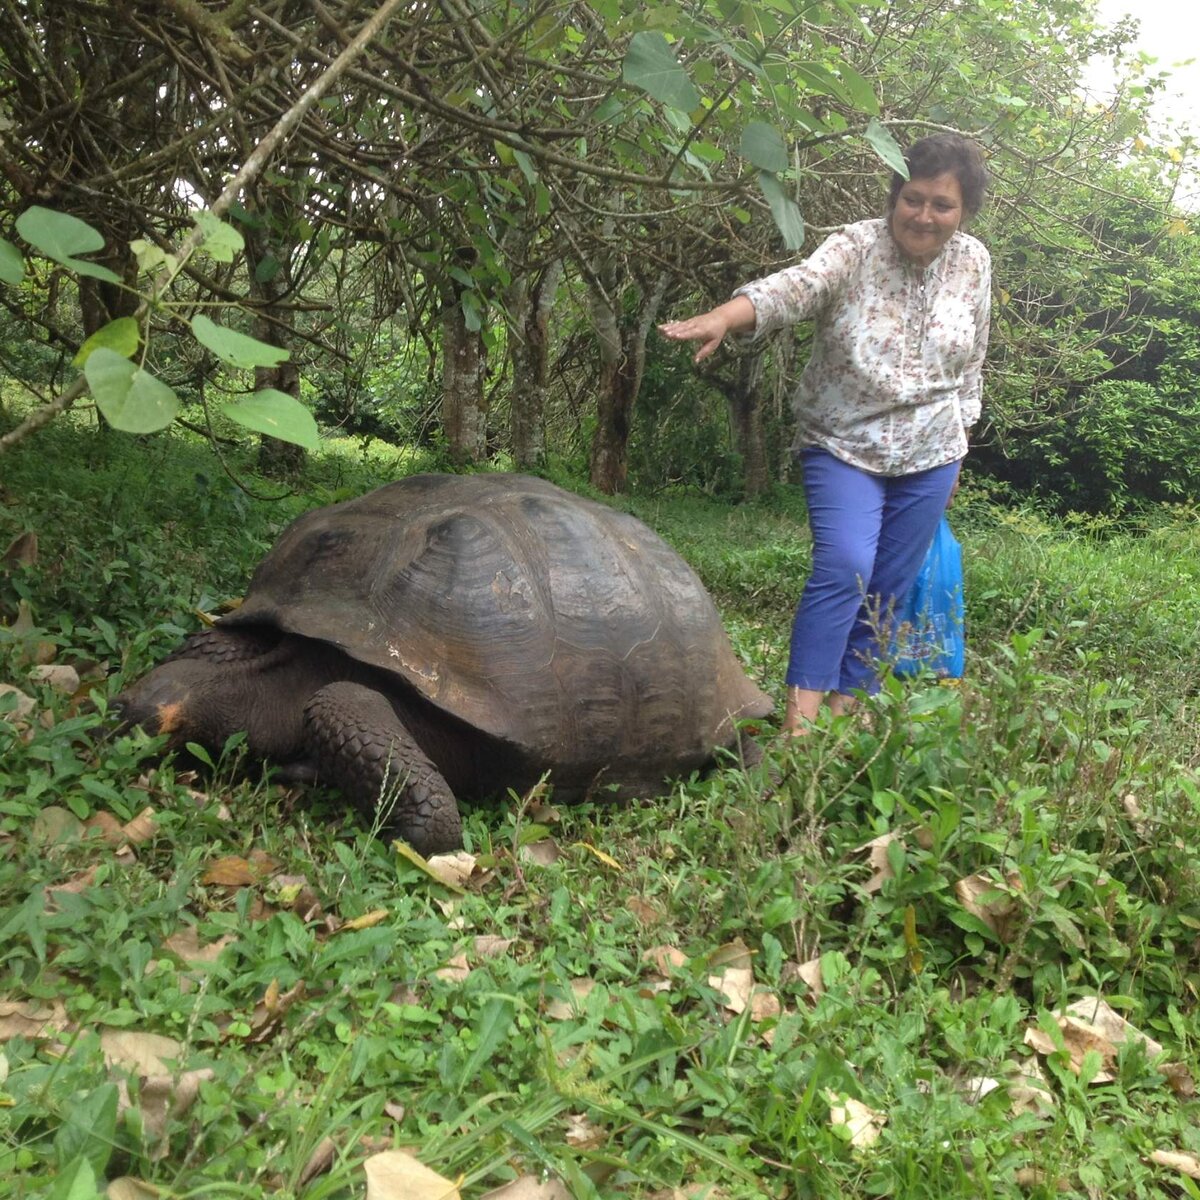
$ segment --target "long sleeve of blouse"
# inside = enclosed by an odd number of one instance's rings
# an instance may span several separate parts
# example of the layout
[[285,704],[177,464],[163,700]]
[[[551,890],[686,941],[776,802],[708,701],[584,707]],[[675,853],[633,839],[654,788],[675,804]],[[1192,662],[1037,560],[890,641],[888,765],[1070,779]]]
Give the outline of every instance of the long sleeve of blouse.
[[963,458],[967,450],[967,431],[980,419],[983,370],[990,320],[990,258],[985,247],[971,236],[956,232],[930,266],[919,269],[900,254],[884,219],[852,223],[825,240],[806,260],[737,290],[755,305],[755,337],[809,318],[815,321],[812,351],[796,393],[797,448],[820,446],[844,461],[878,475],[911,474]]

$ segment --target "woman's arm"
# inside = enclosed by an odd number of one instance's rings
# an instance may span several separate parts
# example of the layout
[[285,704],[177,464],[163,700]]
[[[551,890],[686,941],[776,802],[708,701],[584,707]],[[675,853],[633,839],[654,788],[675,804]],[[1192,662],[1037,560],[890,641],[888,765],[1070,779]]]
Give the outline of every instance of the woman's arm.
[[756,312],[753,304],[747,296],[739,295],[707,312],[694,317],[662,324],[658,327],[663,336],[671,340],[682,341],[698,341],[702,343],[694,356],[694,362],[699,363],[715,351],[727,334],[750,331],[756,327]]

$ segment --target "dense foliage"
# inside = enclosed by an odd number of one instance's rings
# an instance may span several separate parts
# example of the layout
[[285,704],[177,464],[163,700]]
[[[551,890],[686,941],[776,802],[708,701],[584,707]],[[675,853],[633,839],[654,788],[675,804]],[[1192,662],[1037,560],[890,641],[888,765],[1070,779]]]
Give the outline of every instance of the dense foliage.
[[[308,417],[401,445],[419,435],[459,467],[507,450],[519,465],[582,460],[601,491],[688,481],[722,493],[760,494],[788,473],[786,396],[806,353],[787,339],[725,355],[700,375],[651,334],[655,320],[724,298],[737,282],[787,260],[835,224],[875,214],[899,146],[931,128],[960,128],[982,141],[995,179],[990,204],[975,228],[994,254],[997,305],[979,461],[996,478],[1094,512],[1196,493],[1189,388],[1196,232],[1172,202],[1192,142],[1150,117],[1163,80],[1129,52],[1129,27],[1099,28],[1087,0],[896,4],[692,4],[368,5],[137,3],[117,6],[17,0],[0,19],[0,136],[7,166],[0,181],[0,364],[42,398],[40,407],[0,434],[0,454],[91,392],[108,420],[139,431],[179,418],[232,437],[227,421],[311,447],[317,434]],[[1079,92],[1085,60],[1110,62],[1116,94],[1099,104]],[[47,231],[45,211],[82,218],[94,233]],[[228,338],[240,332],[275,350],[245,353]]]

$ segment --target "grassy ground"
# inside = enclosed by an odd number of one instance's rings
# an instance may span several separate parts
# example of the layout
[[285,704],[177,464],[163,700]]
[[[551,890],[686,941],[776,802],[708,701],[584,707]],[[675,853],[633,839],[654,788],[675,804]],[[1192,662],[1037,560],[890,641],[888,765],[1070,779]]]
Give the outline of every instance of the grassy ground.
[[[236,747],[200,776],[158,759],[143,738],[101,739],[101,716],[87,709],[158,659],[222,599],[239,594],[256,559],[293,514],[421,467],[348,442],[330,446],[299,493],[268,501],[238,492],[204,450],[165,437],[137,442],[62,425],[2,460],[0,550],[28,530],[39,544],[0,569],[0,676],[35,702],[22,717],[0,702],[0,1195],[63,1197],[422,1197],[461,1195],[612,1197],[811,1197],[1200,1196],[1200,1110],[1193,1095],[1200,979],[1200,891],[1197,874],[1200,538],[1194,512],[1163,512],[1125,531],[1000,509],[969,488],[954,517],[967,552],[969,675],[959,688],[891,683],[863,717],[835,722],[800,747],[769,747],[767,769],[681,781],[664,795],[626,808],[554,808],[552,795],[520,797],[466,814],[467,859],[452,879],[375,840],[329,793],[301,792],[240,771]],[[750,671],[777,692],[787,625],[807,561],[802,507],[793,492],[734,509],[687,497],[629,505],[679,547],[712,587]],[[81,674],[67,694],[29,677],[38,657]],[[414,1156],[436,1176],[397,1182]],[[1083,1000],[1089,1022],[1058,1015]],[[1096,996],[1115,1014],[1097,1029]]]

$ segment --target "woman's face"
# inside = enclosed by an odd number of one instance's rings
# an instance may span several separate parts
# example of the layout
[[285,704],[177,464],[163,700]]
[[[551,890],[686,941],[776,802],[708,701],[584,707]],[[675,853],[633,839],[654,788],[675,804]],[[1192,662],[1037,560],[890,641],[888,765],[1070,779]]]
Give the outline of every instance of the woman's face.
[[935,259],[945,244],[958,229],[963,215],[963,200],[961,186],[955,174],[948,171],[933,177],[911,179],[905,182],[899,191],[891,217],[891,231],[896,242],[903,254],[920,267],[926,267]]

